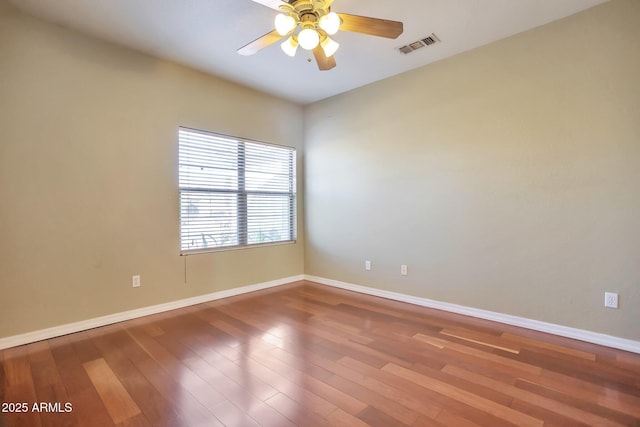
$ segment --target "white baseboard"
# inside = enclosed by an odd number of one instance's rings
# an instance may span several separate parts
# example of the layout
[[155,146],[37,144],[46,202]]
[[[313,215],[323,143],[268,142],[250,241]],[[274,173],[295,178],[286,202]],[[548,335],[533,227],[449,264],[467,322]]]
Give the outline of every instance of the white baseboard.
[[310,275],[299,275],[286,278],[216,292],[208,294],[94,318],[18,335],[0,338],[0,350],[85,330],[185,307],[283,285],[302,280],[306,280],[334,287],[365,294],[460,314],[543,332],[628,351],[640,354],[640,342],[632,340],[584,330],[470,307],[423,298],[339,281]]
[[310,275],[304,275],[304,280],[356,292],[417,305],[493,321],[565,337],[632,352],[640,354],[640,342],[632,340],[584,330],[501,313],[418,297],[339,281]]
[[53,327],[45,329],[8,337],[0,338],[0,350],[39,341],[94,328],[137,318],[216,300],[283,285],[302,280],[305,276],[300,275],[216,292],[189,298],[108,315]]

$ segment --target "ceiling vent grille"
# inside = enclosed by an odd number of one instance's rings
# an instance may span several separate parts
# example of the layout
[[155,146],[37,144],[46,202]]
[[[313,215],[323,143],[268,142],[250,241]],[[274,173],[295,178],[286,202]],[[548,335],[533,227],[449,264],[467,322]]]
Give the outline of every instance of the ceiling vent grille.
[[421,39],[398,48],[399,51],[404,54],[408,54],[414,51],[440,42],[440,39],[433,33],[429,36],[425,37]]

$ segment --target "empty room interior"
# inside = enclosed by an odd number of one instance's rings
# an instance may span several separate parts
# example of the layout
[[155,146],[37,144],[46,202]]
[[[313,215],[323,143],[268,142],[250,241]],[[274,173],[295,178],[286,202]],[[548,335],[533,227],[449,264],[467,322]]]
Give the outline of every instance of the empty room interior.
[[0,427],[19,426],[640,426],[640,0],[405,0],[398,2],[351,0],[225,0],[161,1],[0,0]]

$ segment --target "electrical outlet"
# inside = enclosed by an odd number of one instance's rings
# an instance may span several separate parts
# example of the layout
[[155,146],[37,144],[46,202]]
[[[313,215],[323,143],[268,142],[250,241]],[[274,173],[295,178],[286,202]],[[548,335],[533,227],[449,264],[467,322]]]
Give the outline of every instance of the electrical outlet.
[[408,270],[407,265],[401,265],[400,274],[404,276],[407,276],[408,274]]
[[132,287],[140,287],[141,285],[141,280],[140,275],[135,275],[133,276],[132,277]]
[[366,260],[365,263],[365,270],[371,270],[371,262],[370,260]]
[[610,308],[618,308],[618,294],[616,293],[609,292],[605,292],[605,304],[604,302],[605,307]]

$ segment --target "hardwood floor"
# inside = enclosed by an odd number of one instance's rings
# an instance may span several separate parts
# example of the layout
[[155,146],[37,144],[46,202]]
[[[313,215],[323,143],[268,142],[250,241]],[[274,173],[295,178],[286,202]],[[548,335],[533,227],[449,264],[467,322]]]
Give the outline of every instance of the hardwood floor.
[[0,401],[2,405],[0,426],[296,426],[492,426],[640,426],[640,356],[629,353],[513,327],[340,290],[306,282],[298,283],[169,312],[6,350],[0,352]]

